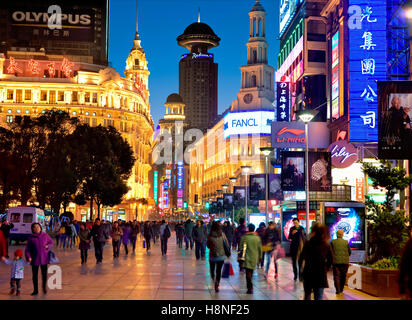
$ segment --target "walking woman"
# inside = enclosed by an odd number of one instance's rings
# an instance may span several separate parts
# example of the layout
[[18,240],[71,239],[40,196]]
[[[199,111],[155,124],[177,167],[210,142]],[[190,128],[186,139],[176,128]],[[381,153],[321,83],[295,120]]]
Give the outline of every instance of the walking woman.
[[32,269],[32,274],[34,291],[31,295],[38,295],[38,274],[39,268],[41,269],[42,279],[42,284],[43,292],[47,293],[46,285],[47,283],[47,266],[49,262],[48,252],[53,245],[53,241],[48,234],[42,231],[42,226],[38,223],[33,223],[31,226],[32,235],[29,236],[25,251],[25,256],[27,261],[31,263]]
[[303,248],[301,256],[300,255],[301,260],[305,262],[303,270],[303,280],[305,296],[305,300],[311,300],[311,294],[313,290],[315,300],[322,300],[323,296],[324,288],[328,288],[327,272],[331,269],[333,259],[331,247],[329,243],[329,233],[327,227],[323,225],[317,224],[312,227],[312,231],[310,240],[306,242]]
[[125,254],[128,255],[128,244],[130,240],[131,228],[129,223],[124,223],[122,227],[123,234],[122,237],[122,242],[125,250]]
[[266,265],[265,266],[265,276],[267,279],[271,262],[273,256],[274,257],[275,273],[275,279],[279,278],[278,277],[278,272],[277,255],[278,249],[281,243],[280,232],[276,227],[273,221],[269,221],[268,227],[265,231],[263,235],[262,241],[263,247],[263,251],[265,254]]
[[86,263],[87,263],[88,251],[90,248],[90,243],[91,235],[89,231],[86,227],[85,223],[80,223],[80,229],[78,234],[80,242],[79,243],[79,247],[81,254],[81,263],[82,265]]
[[214,282],[215,288],[215,292],[219,292],[219,286],[221,277],[222,267],[226,256],[229,257],[230,255],[230,246],[228,241],[226,237],[222,231],[220,223],[215,220],[212,225],[210,234],[207,240],[207,246],[209,249],[209,260],[211,277]]
[[123,232],[119,225],[117,221],[116,220],[113,224],[113,226],[110,235],[112,239],[113,254],[113,258],[115,259],[119,257],[121,239],[123,234]]

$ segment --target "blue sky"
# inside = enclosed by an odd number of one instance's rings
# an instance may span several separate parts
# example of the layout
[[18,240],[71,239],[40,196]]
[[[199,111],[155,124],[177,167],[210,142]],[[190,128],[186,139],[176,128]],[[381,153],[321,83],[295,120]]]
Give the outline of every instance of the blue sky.
[[[219,114],[230,106],[240,88],[240,66],[246,64],[246,45],[249,35],[249,18],[248,13],[254,4],[256,0],[139,0],[139,30],[140,38],[148,60],[148,67],[150,72],[149,81],[151,113],[156,125],[159,119],[163,118],[165,109],[164,104],[168,95],[174,92],[178,92],[178,67],[180,56],[188,51],[178,45],[176,39],[190,23],[197,22],[198,6],[201,11],[201,22],[207,23],[221,39],[220,46],[211,50],[215,57],[215,61],[219,66],[218,89],[218,108]],[[133,43],[135,28],[135,0],[111,0],[110,4],[109,47],[109,60],[114,68],[123,76],[125,61]],[[269,64],[276,68],[276,61],[280,43],[277,39],[279,31],[278,12],[279,1],[275,0],[260,0],[267,13],[266,22],[266,33],[269,46]]]

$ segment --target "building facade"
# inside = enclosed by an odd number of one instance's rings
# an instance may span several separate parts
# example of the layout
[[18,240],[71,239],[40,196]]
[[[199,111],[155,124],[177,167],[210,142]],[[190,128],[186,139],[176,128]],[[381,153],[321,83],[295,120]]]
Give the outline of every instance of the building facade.
[[[101,217],[106,220],[125,219],[145,219],[147,215],[147,205],[142,205],[138,199],[149,198],[150,187],[148,177],[151,169],[150,160],[153,131],[153,122],[150,112],[147,61],[136,32],[134,44],[128,58],[125,72],[126,78],[121,77],[114,69],[105,66],[71,61],[66,57],[47,53],[43,51],[39,52],[8,51],[0,56],[0,124],[4,126],[14,121],[15,116],[36,116],[47,110],[54,109],[66,111],[73,117],[79,117],[81,121],[92,126],[102,125],[115,127],[129,143],[133,149],[136,160],[130,177],[128,181],[129,191],[121,204],[113,208],[103,208]],[[90,216],[89,204],[78,206],[71,204],[68,210],[73,212],[77,220],[84,220]]]

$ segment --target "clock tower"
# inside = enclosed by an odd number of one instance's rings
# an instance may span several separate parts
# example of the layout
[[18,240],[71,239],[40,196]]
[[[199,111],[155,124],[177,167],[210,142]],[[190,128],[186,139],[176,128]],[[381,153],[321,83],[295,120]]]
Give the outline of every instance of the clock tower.
[[274,68],[268,65],[268,43],[266,42],[265,23],[266,12],[259,0],[257,0],[255,4],[249,13],[250,19],[250,32],[249,41],[247,44],[247,65],[241,66],[241,87],[240,91],[237,95],[237,100],[233,100],[231,111],[238,111],[264,109],[275,109],[272,105],[274,101]]

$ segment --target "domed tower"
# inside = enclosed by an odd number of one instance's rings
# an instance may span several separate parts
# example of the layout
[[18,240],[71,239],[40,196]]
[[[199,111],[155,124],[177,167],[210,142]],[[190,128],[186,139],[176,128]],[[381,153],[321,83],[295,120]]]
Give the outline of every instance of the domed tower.
[[274,68],[268,64],[268,44],[266,40],[265,25],[266,12],[259,0],[257,0],[249,13],[250,21],[250,29],[249,40],[247,44],[247,65],[241,66],[241,89],[237,96],[237,100],[233,100],[231,111],[267,109],[273,109],[272,104],[275,98],[274,87]]
[[198,22],[193,23],[186,28],[183,34],[178,37],[177,41],[179,45],[188,49],[190,53],[182,55],[179,65],[179,93],[186,105],[185,113],[187,122],[190,127],[200,129],[205,131],[211,126],[212,122],[216,119],[218,107],[217,103],[218,99],[218,89],[217,85],[218,75],[218,66],[214,61],[214,55],[208,52],[208,50],[218,46],[221,39],[215,34],[211,27],[204,23],[200,22],[200,13]]

